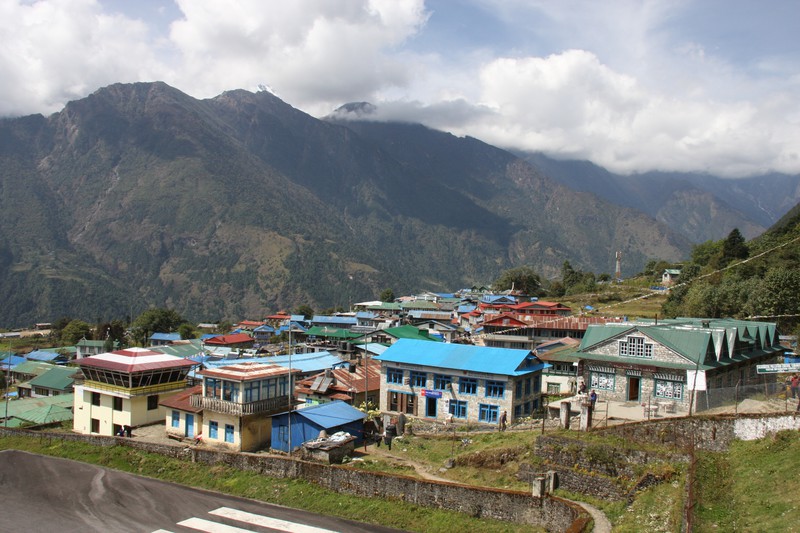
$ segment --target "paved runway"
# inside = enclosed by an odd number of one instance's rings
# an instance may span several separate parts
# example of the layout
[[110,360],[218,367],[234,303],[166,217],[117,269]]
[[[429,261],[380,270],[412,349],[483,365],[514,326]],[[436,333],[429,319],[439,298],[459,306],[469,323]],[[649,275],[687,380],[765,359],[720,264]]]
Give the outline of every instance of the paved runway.
[[0,452],[0,501],[3,531],[56,531],[60,533],[111,532],[125,533],[180,532],[236,533],[248,531],[259,532],[281,531],[303,533],[355,532],[391,532],[396,530],[334,518],[177,485],[65,459],[54,458],[13,450]]

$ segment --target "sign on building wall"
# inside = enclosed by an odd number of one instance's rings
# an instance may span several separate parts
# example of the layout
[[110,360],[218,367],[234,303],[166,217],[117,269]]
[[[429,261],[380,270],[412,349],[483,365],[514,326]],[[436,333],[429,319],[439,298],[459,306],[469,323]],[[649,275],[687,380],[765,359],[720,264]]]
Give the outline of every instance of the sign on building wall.
[[425,397],[434,398],[441,398],[442,396],[442,391],[439,391],[423,389],[421,391],[421,396]]
[[772,364],[756,365],[757,374],[763,374],[786,373],[795,372],[800,371],[800,363],[785,363],[783,364]]
[[706,375],[704,370],[687,370],[687,386],[688,390],[703,391],[707,390]]

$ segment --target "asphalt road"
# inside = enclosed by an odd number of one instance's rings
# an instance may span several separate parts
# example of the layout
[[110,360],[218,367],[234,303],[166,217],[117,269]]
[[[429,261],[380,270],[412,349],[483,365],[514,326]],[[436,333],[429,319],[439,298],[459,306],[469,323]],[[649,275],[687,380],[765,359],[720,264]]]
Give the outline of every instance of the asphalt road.
[[190,488],[65,459],[53,458],[14,450],[0,451],[0,531],[56,531],[60,533],[113,532],[190,532],[285,531],[309,533],[346,532],[394,532],[398,530],[340,519]]

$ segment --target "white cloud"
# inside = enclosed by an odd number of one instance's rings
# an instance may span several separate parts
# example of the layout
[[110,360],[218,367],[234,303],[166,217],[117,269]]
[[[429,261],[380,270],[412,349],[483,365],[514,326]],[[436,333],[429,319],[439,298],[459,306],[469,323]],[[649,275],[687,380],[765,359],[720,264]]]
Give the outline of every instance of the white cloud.
[[260,0],[240,1],[233,10],[230,4],[215,1],[178,0],[185,18],[173,24],[170,38],[182,55],[184,61],[176,75],[177,82],[209,97],[230,88],[251,88],[260,83],[268,84],[292,103],[316,114],[324,114],[348,100],[370,97],[383,88],[407,85],[414,67],[394,59],[391,52],[425,23],[426,16],[422,1],[398,2],[390,0],[352,0],[341,2],[324,2],[297,0],[266,5]]
[[105,14],[94,0],[53,0],[29,4],[12,1],[0,2],[0,34],[4,43],[0,50],[0,77],[3,81],[0,96],[0,115],[15,115],[38,112],[48,113],[60,110],[68,100],[84,97],[98,88],[111,83],[142,80],[149,69],[142,66],[159,64],[146,41],[147,28],[143,23],[123,17]]
[[[724,0],[625,0],[617,2],[526,0],[476,0],[444,34],[459,41],[457,47],[442,46],[442,39],[425,39],[427,30],[448,25],[448,1],[438,1],[432,9],[420,0],[293,0],[289,2],[177,0],[174,21],[138,19],[160,11],[147,4],[126,15],[112,10],[126,9],[126,2],[113,0],[0,0],[0,78],[0,115],[58,111],[65,103],[115,82],[162,80],[199,99],[231,89],[267,86],[288,103],[316,116],[324,116],[345,102],[367,100],[379,106],[375,118],[418,122],[503,146],[542,151],[556,156],[586,158],[617,172],[660,170],[702,170],[734,176],[769,171],[800,172],[800,66],[790,14],[799,11],[790,1],[782,3],[781,20],[770,20],[768,12],[758,11],[759,27],[750,30],[746,20],[726,21],[727,13],[754,13],[736,3],[732,6]],[[481,41],[472,43],[470,23],[480,30]],[[775,26],[775,40],[762,29]],[[744,45],[761,38],[758,48]]]

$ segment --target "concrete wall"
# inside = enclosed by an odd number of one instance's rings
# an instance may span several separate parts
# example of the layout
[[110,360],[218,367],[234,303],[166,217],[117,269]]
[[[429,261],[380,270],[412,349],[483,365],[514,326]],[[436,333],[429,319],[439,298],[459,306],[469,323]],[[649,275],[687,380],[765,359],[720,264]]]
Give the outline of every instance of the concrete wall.
[[527,492],[482,488],[450,483],[444,483],[366,471],[343,466],[312,463],[284,457],[261,454],[233,453],[200,448],[142,442],[131,439],[74,434],[46,433],[0,427],[0,436],[27,436],[40,439],[45,438],[84,442],[92,445],[107,446],[122,445],[179,459],[211,465],[226,465],[237,469],[257,472],[266,476],[281,478],[302,478],[337,492],[357,496],[403,501],[418,505],[462,512],[475,517],[489,518],[542,527],[549,531],[575,533],[585,532],[590,518],[578,505],[558,497],[535,498]]

